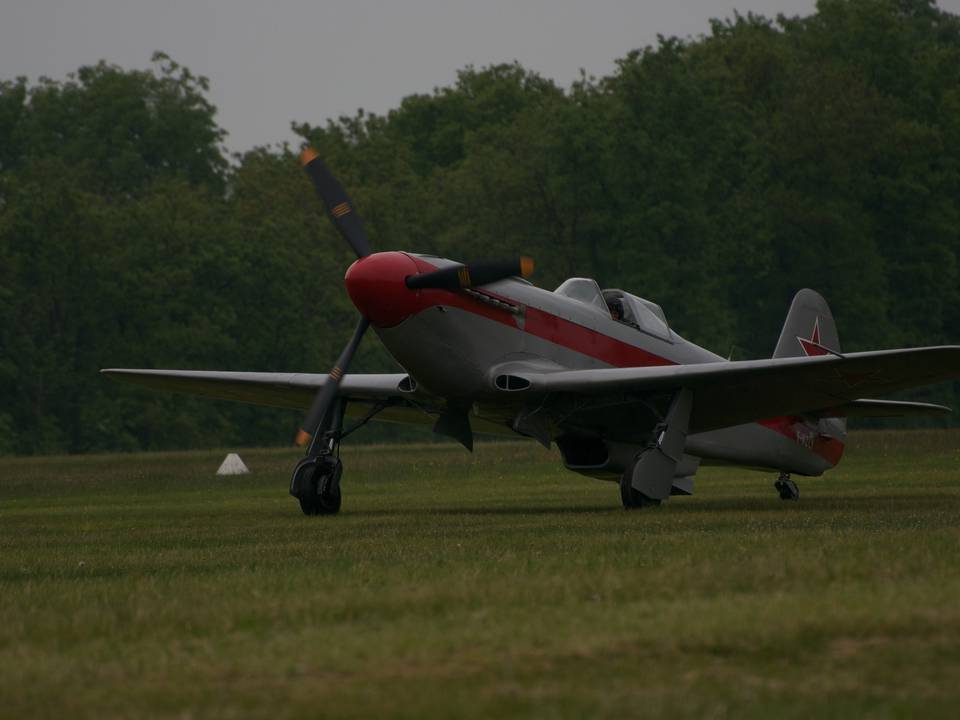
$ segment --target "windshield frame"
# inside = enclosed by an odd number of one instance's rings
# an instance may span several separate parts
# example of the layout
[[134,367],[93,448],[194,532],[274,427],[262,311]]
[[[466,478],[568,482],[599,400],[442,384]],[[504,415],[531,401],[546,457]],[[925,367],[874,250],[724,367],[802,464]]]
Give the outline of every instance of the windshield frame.
[[[566,280],[554,290],[554,294],[569,298],[608,315],[609,309],[598,283],[591,278],[573,277]],[[576,294],[570,294],[579,290],[584,290]]]

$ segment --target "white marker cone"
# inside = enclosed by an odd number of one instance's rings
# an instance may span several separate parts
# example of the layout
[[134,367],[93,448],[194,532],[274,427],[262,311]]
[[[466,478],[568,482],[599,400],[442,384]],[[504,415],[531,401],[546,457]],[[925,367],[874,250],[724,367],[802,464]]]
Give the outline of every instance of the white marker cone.
[[248,468],[241,459],[237,453],[230,453],[225,458],[216,473],[218,475],[233,475],[249,473],[250,472]]

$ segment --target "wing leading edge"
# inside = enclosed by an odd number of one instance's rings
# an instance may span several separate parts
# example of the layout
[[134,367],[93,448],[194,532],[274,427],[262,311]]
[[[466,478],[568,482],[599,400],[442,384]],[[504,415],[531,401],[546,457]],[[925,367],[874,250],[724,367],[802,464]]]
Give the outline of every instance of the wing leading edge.
[[[210,398],[301,410],[308,408],[314,396],[327,380],[328,374],[203,371],[136,369],[103,369],[101,373],[121,381],[153,389],[185,393]],[[410,394],[400,391],[401,383],[408,377],[403,374],[370,374],[366,375],[345,375],[341,383],[341,392],[347,399],[368,400],[400,399]]]

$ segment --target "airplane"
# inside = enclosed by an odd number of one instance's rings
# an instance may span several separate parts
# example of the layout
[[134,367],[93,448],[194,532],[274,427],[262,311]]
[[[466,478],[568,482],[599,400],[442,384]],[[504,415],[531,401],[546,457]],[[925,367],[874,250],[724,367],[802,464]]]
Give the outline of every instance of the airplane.
[[[692,495],[694,477],[700,465],[725,464],[778,473],[774,487],[783,500],[798,500],[800,490],[791,475],[819,476],[839,463],[845,448],[848,417],[950,413],[950,408],[935,404],[869,398],[874,395],[960,378],[960,345],[842,353],[833,316],[823,296],[803,288],[795,295],[771,359],[730,361],[682,338],[672,329],[659,305],[620,289],[601,289],[593,278],[569,278],[551,293],[528,282],[534,263],[529,257],[463,263],[430,255],[396,251],[374,252],[358,215],[344,189],[315,151],[306,147],[300,158],[332,223],[359,258],[345,271],[345,287],[361,318],[330,374],[134,369],[104,369],[102,374],[150,388],[308,411],[296,442],[307,449],[293,471],[289,489],[306,515],[334,515],[342,508],[340,441],[372,419],[424,425],[472,450],[474,433],[530,437],[548,447],[556,443],[567,470],[619,483],[622,506],[631,509],[657,505],[672,495]],[[405,372],[390,374],[348,374],[349,364],[370,326]]]

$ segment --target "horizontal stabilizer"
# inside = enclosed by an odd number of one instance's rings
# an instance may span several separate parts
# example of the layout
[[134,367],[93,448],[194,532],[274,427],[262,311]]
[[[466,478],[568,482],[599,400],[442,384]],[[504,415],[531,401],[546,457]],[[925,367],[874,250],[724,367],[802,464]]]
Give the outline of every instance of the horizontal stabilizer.
[[951,413],[952,409],[946,406],[928,403],[872,399],[859,399],[849,403],[814,413],[817,417],[895,417],[918,416],[945,414]]

